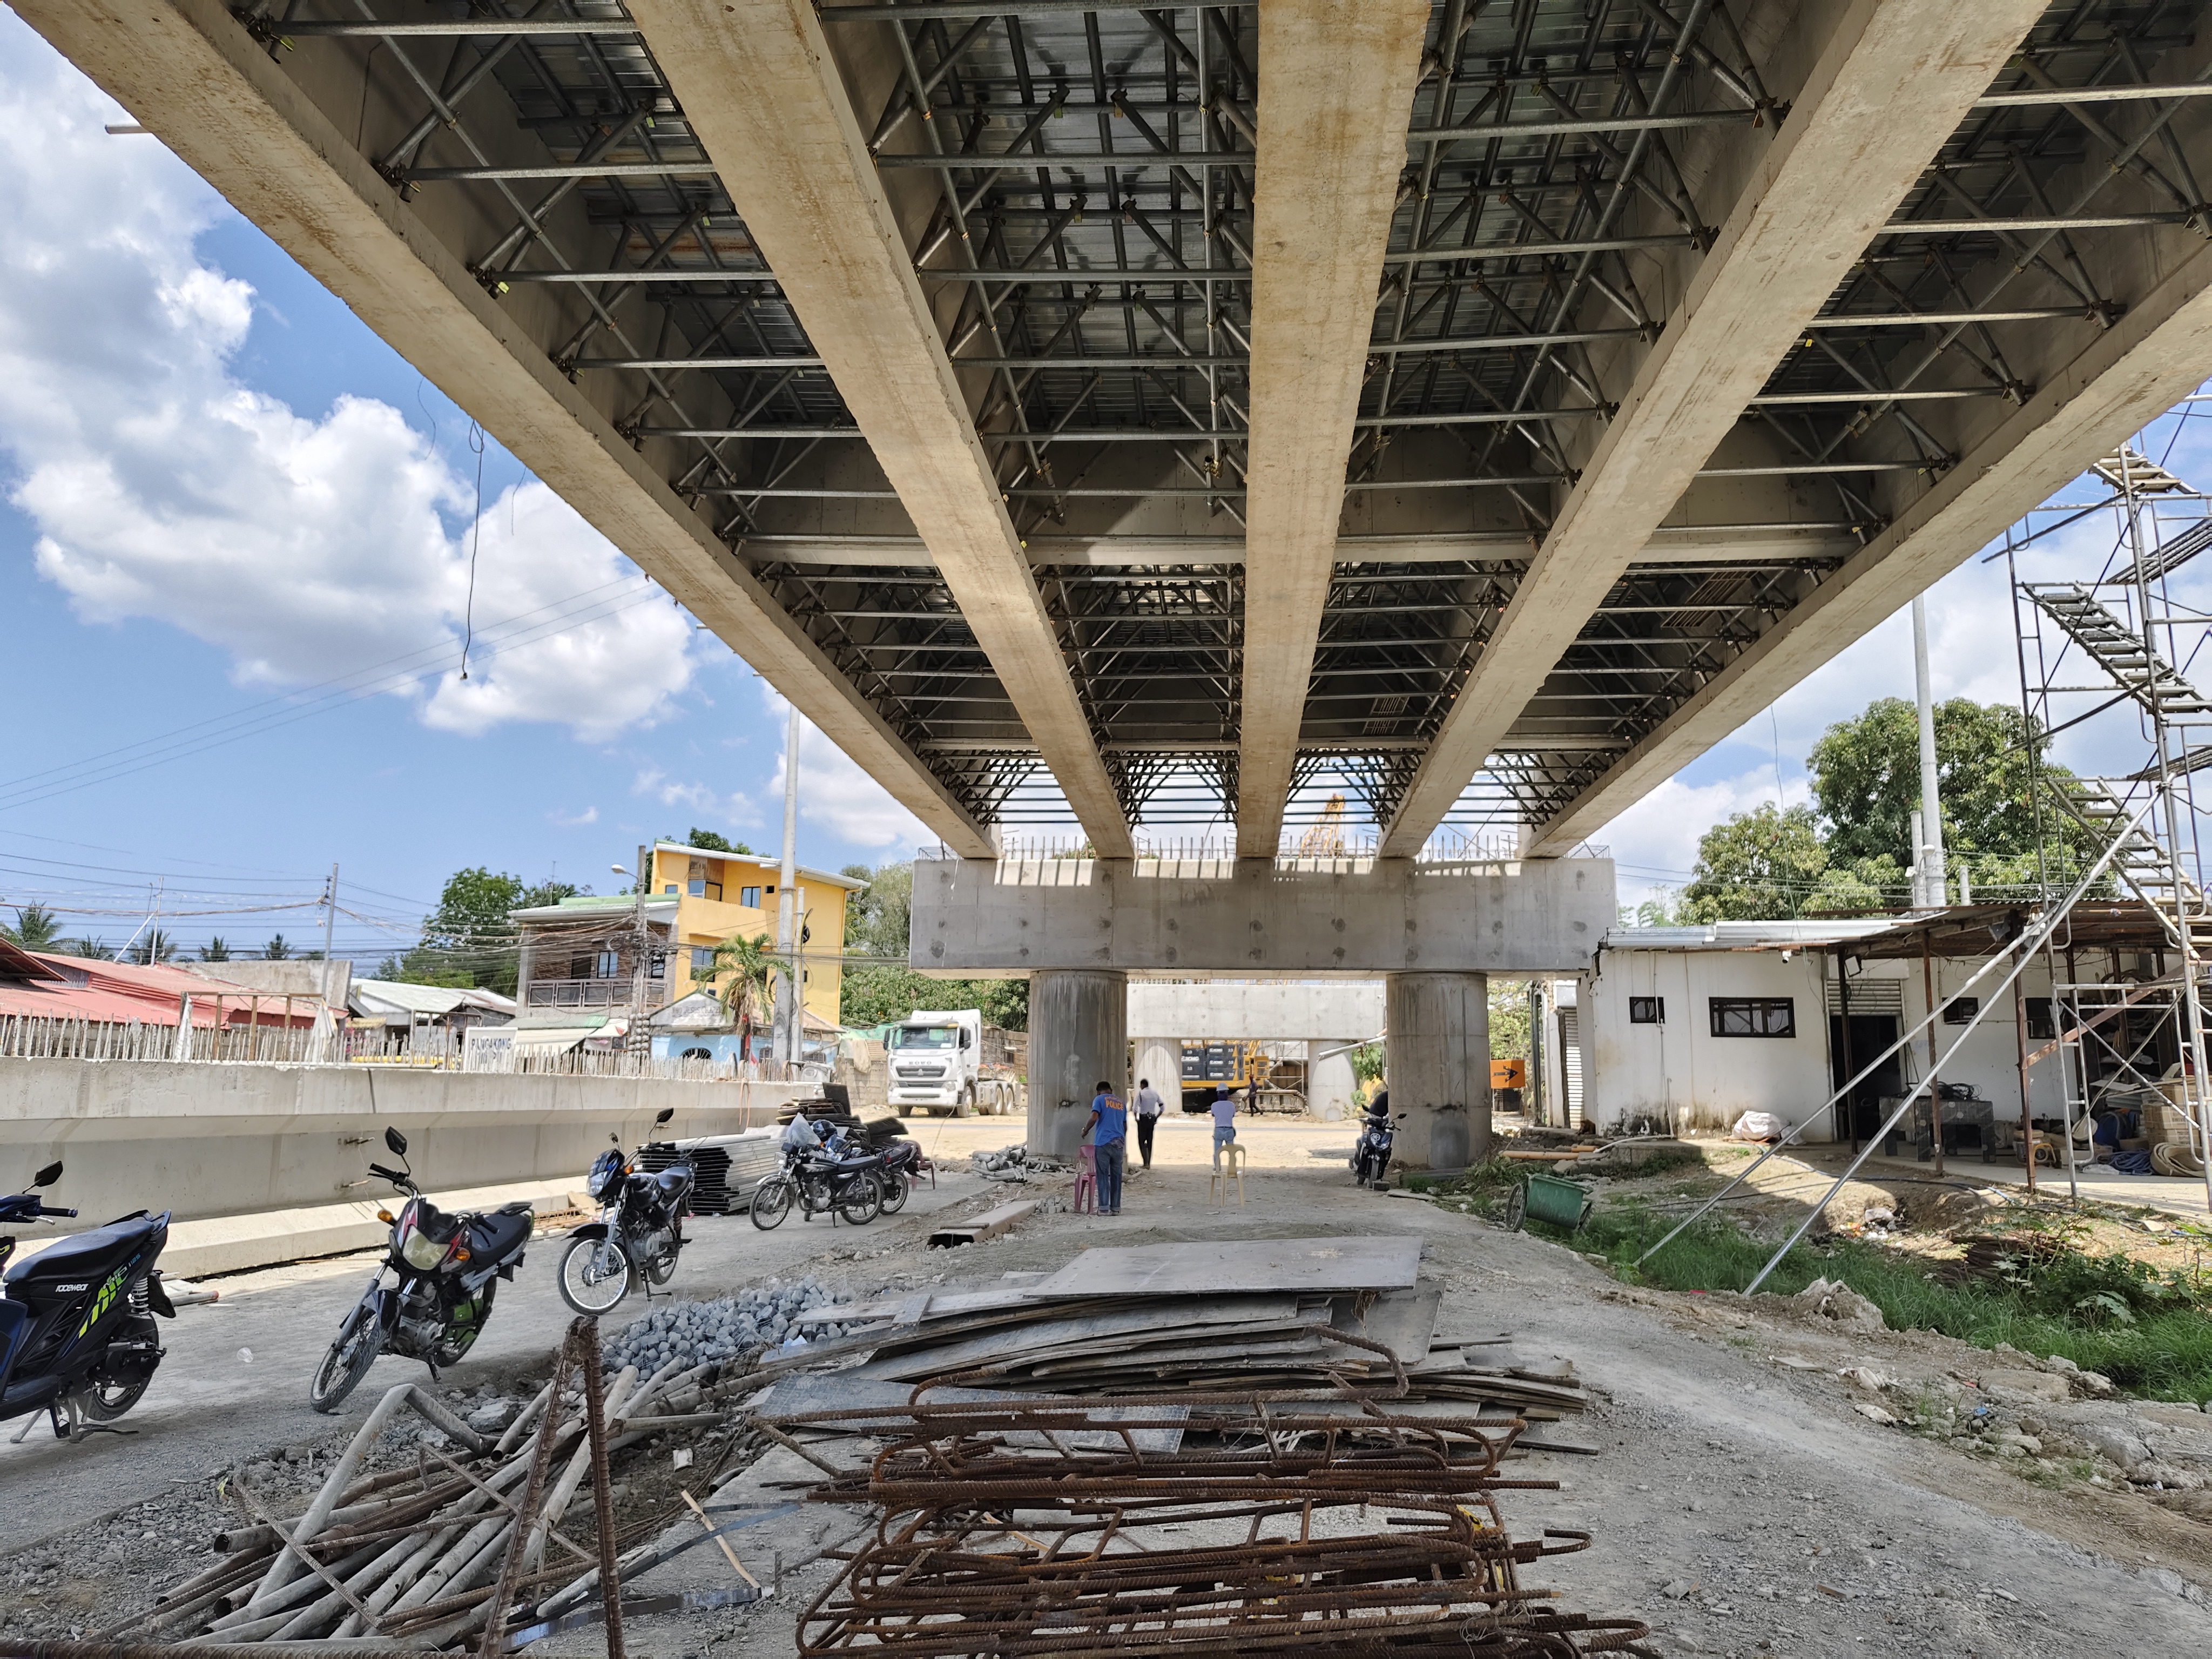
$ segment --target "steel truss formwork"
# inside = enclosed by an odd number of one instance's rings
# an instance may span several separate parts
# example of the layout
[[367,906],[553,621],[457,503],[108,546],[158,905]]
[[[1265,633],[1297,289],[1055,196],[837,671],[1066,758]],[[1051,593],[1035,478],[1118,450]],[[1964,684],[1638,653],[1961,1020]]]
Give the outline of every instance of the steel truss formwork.
[[[201,18],[207,0],[118,0],[114,15],[190,15],[194,29],[243,31],[269,64],[240,78],[424,257],[492,302],[503,348],[590,419],[623,470],[689,514],[758,620],[733,646],[789,647],[770,678],[816,675],[851,708],[878,776],[897,769],[973,830],[1066,824],[1071,811],[1009,681],[943,574],[793,302],[813,273],[773,270],[700,137],[656,54],[669,10],[606,0],[246,0]],[[1261,8],[1054,0],[825,2],[816,8],[871,189],[881,193],[1032,579],[1049,638],[1115,800],[1129,824],[1172,836],[1232,822],[1241,780],[1255,222],[1264,99]],[[1355,832],[1393,824],[1461,692],[1655,349],[1715,259],[1732,210],[1802,108],[1820,40],[1856,9],[1771,0],[1439,0],[1431,8],[1360,374],[1336,546],[1296,735],[1285,845],[1352,811]],[[1784,353],[1663,522],[1634,545],[1554,665],[1512,694],[1511,720],[1443,823],[1513,837],[1561,822],[1860,569],[1855,564],[2212,233],[2201,182],[2212,168],[2212,49],[2202,0],[2066,0],[2046,9]],[[159,53],[114,52],[61,0],[18,7],[211,178],[223,155],[163,94]],[[347,297],[343,249],[300,216],[263,210],[264,227]],[[526,462],[538,417],[472,410]],[[634,538],[624,548],[665,581],[664,557]],[[403,348],[445,385],[437,347]],[[727,88],[774,106],[776,87]]]

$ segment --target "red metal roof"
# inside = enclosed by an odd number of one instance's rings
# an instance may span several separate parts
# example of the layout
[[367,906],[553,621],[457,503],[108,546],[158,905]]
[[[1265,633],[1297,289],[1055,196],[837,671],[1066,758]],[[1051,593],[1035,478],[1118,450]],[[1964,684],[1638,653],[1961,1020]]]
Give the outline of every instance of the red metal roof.
[[[185,996],[190,995],[192,1025],[212,1029],[220,1019],[226,1025],[243,1025],[254,1017],[253,999],[259,997],[258,1024],[284,1024],[285,1000],[163,964],[141,965],[50,953],[17,951],[14,955],[33,962],[49,976],[33,981],[0,975],[0,1014],[26,1014],[118,1023],[178,1024]],[[311,1025],[315,1012],[313,1004],[295,1001],[292,1025]]]

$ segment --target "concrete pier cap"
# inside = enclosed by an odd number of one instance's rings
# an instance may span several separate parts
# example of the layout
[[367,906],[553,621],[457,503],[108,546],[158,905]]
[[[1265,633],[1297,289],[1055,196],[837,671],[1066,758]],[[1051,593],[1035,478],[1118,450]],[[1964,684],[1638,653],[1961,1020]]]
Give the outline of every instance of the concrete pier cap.
[[[916,862],[909,965],[939,976],[1021,975],[1030,977],[1030,1147],[1071,1157],[1098,1079],[1128,1088],[1129,980],[1383,980],[1388,1006],[1389,1080],[1394,1106],[1412,1114],[1398,1143],[1397,1162],[1407,1168],[1457,1167],[1482,1156],[1489,1145],[1487,977],[1583,975],[1616,909],[1612,860],[1579,858],[1546,860],[945,859]],[[1148,1004],[1185,988],[1148,988],[1136,1033],[1146,1048],[1139,1069],[1160,1086],[1173,1039],[1211,1036]],[[1347,1039],[1372,1036],[1348,1019]]]

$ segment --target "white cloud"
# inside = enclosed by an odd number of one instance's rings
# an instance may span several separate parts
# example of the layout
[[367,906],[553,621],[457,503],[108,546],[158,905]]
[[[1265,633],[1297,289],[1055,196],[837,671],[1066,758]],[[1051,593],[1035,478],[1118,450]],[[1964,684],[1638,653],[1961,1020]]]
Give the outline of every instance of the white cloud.
[[468,680],[421,678],[452,659],[469,605],[466,524],[473,489],[388,404],[347,396],[314,419],[240,383],[229,367],[253,321],[254,291],[198,259],[194,238],[228,214],[219,199],[154,139],[104,133],[122,112],[9,13],[0,13],[0,447],[12,459],[7,496],[37,526],[36,565],[88,621],[163,620],[228,653],[240,683],[295,687],[382,668],[380,687],[411,697],[430,726],[473,735],[509,720],[564,723],[588,740],[662,716],[694,673],[691,626],[612,547],[541,485],[528,484],[485,511],[473,614],[485,634]]
[[[911,857],[916,847],[936,842],[936,836],[809,722],[801,721],[799,809],[802,824],[815,824],[854,846],[878,850],[890,859]],[[760,799],[772,804],[780,818],[787,755],[780,743],[777,770]],[[779,732],[785,731],[790,705],[763,681],[763,705]]]
[[[1613,821],[1592,840],[1609,848],[1617,866],[1620,901],[1632,906],[1656,893],[1680,888],[1686,882],[1695,861],[1698,840],[1710,825],[1776,801],[1776,781],[1771,764],[1734,777],[1691,784],[1677,775]],[[1784,806],[1799,805],[1808,798],[1803,778],[1785,778],[1783,794]]]
[[592,805],[580,813],[570,814],[556,809],[546,813],[547,819],[558,827],[566,828],[583,827],[596,823],[599,816],[597,807]]

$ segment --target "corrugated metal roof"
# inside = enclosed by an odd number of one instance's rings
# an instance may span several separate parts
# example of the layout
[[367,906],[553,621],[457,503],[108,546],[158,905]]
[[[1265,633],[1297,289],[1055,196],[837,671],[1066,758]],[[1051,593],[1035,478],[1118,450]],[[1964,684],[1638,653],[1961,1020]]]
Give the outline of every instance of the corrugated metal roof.
[[426,986],[401,981],[361,980],[354,981],[348,996],[348,1007],[363,1015],[407,1014],[412,1016],[434,1017],[447,1015],[463,1006],[511,1014],[516,1006],[514,1000],[487,990]]

